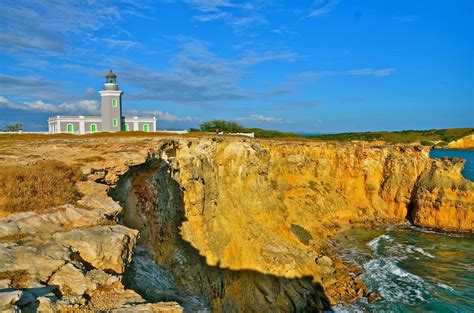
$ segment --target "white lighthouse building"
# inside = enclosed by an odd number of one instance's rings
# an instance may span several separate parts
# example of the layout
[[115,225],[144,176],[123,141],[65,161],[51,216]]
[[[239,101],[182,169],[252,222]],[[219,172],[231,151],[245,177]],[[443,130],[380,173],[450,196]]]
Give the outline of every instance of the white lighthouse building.
[[111,70],[105,75],[106,80],[103,89],[99,91],[101,98],[101,116],[66,116],[60,115],[48,118],[48,123],[49,133],[53,134],[57,133],[86,134],[104,131],[106,132],[129,131],[139,131],[152,132],[156,131],[156,117],[122,116],[122,97],[123,91],[119,89],[117,82],[117,76]]

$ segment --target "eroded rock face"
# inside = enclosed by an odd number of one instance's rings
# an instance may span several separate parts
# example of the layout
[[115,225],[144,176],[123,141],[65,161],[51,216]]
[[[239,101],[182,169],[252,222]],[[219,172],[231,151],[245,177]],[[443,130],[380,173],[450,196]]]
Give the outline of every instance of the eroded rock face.
[[[1,305],[13,310],[19,307],[32,310],[53,311],[81,309],[126,311],[183,310],[176,302],[192,311],[285,311],[324,310],[339,301],[346,302],[368,295],[362,281],[347,274],[361,271],[342,262],[327,243],[327,239],[341,228],[362,225],[404,223],[408,218],[417,225],[451,231],[473,232],[473,183],[462,178],[460,161],[430,160],[427,149],[414,146],[381,146],[362,144],[340,144],[251,140],[239,138],[118,138],[110,139],[54,140],[28,145],[31,156],[24,156],[25,143],[10,151],[21,151],[20,155],[6,154],[0,163],[31,163],[35,155],[45,159],[61,156],[62,160],[80,165],[87,180],[77,184],[82,196],[76,205],[68,205],[42,213],[28,212],[9,215],[0,219],[0,292],[18,292],[5,295]],[[135,264],[132,257],[138,234],[136,230],[140,232],[140,243],[147,253],[138,252]],[[111,193],[122,205],[117,204],[106,192],[115,187]],[[121,211],[125,226],[117,225]],[[127,280],[125,288],[121,281],[124,273]]]
[[462,232],[474,232],[474,183],[462,177],[461,172],[464,165],[464,160],[460,159],[444,159],[442,160],[434,160],[429,168],[422,173],[416,185],[414,195],[413,208],[411,215],[414,224],[425,227],[447,231]]
[[[124,224],[140,230],[142,244],[149,252],[160,268],[155,271],[154,277],[163,277],[161,284],[150,279],[145,285],[152,287],[144,292],[150,300],[166,296],[161,285],[167,281],[171,281],[164,272],[172,273],[174,287],[168,291],[174,299],[191,311],[205,311],[226,312],[243,311],[256,312],[313,310],[320,311],[328,309],[330,304],[319,283],[313,282],[311,277],[286,278],[262,273],[252,270],[232,270],[208,264],[198,251],[181,237],[179,228],[184,219],[183,192],[179,185],[170,176],[171,169],[166,162],[156,161],[136,170],[135,174],[121,181],[117,187],[116,193],[123,196],[121,201],[126,209],[123,216]],[[130,286],[139,291],[140,286],[132,286],[149,275],[143,268],[144,261],[131,267],[136,273]],[[286,257],[276,251],[274,256],[282,258]]]
[[[438,188],[451,188],[457,203],[451,214],[464,217],[469,221],[452,228],[452,221],[437,219],[431,224],[417,218],[413,218],[414,224],[447,230],[472,231],[472,208],[470,197],[465,188],[472,188],[472,183],[463,179],[458,168],[446,160],[437,161],[429,158],[429,149],[416,146],[376,146],[317,143],[293,143],[216,138],[211,140],[168,141],[154,149],[149,164],[137,169],[117,185],[116,191],[124,208],[124,223],[140,231],[142,244],[157,263],[173,274],[178,289],[186,296],[203,296],[212,309],[219,310],[241,308],[249,304],[247,299],[232,292],[233,288],[254,290],[253,307],[261,309],[270,306],[262,299],[270,299],[274,309],[285,310],[289,298],[274,300],[274,294],[297,294],[296,309],[311,305],[322,310],[327,303],[348,302],[366,295],[367,291],[360,280],[348,276],[348,266],[342,263],[326,244],[327,237],[344,227],[377,223],[404,223],[410,215],[419,216],[416,203],[422,203],[423,193],[434,195],[432,187],[428,189],[427,182],[431,182]],[[310,293],[300,294],[292,282],[307,278]],[[269,277],[274,277],[286,282],[286,291],[275,289]],[[450,176],[450,181],[433,179],[432,168],[437,167],[438,176]],[[450,201],[445,192],[437,198],[442,199],[441,206],[448,207]],[[310,305],[307,301],[308,297],[320,299]],[[434,216],[439,211],[426,207]],[[262,302],[257,301],[260,294]]]
[[459,139],[455,141],[451,142],[447,145],[447,148],[452,149],[474,149],[474,134],[472,134]]

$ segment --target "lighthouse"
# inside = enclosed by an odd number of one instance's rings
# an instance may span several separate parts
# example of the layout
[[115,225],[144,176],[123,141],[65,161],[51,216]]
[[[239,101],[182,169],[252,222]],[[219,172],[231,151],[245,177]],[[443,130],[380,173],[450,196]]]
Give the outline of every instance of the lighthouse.
[[122,116],[122,102],[121,100],[123,92],[119,88],[117,81],[117,75],[110,70],[105,76],[106,80],[102,90],[99,91],[101,98],[102,131],[114,132],[123,130],[122,123],[123,125]]
[[152,116],[122,116],[122,97],[123,91],[119,89],[117,82],[117,76],[111,69],[105,76],[105,83],[99,92],[101,97],[101,116],[87,116],[83,115],[77,116],[71,116],[59,115],[48,118],[48,129],[51,134],[61,133],[78,134],[76,135],[89,134],[100,132],[136,131],[151,132],[156,132],[156,117]]

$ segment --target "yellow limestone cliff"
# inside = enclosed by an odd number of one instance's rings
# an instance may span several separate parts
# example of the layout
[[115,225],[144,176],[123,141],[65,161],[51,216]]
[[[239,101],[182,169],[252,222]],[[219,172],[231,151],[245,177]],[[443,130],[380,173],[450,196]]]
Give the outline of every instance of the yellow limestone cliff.
[[454,149],[474,149],[474,134],[472,134],[459,139],[448,144],[447,148]]
[[[460,176],[463,160],[434,160],[429,158],[429,149],[417,146],[378,146],[359,144],[336,144],[309,142],[264,141],[215,137],[211,139],[171,140],[154,149],[149,165],[142,168],[126,184],[128,188],[123,203],[125,210],[124,220],[125,224],[140,231],[145,246],[159,263],[166,263],[168,268],[175,268],[175,274],[188,273],[181,280],[190,293],[216,293],[214,286],[204,286],[213,268],[227,269],[218,280],[226,287],[225,298],[209,297],[213,309],[226,311],[229,300],[239,307],[253,306],[260,309],[257,291],[250,304],[240,294],[242,289],[251,290],[252,284],[234,278],[234,289],[230,288],[231,273],[248,271],[289,279],[311,278],[313,282],[321,283],[329,302],[349,301],[367,294],[359,280],[349,277],[347,267],[337,260],[327,242],[327,238],[342,228],[353,225],[396,224],[412,220],[416,225],[451,231],[473,232],[474,184]],[[189,249],[194,249],[206,262],[187,264],[190,258]],[[177,250],[163,249],[163,245],[182,246],[183,241],[191,246]],[[271,294],[278,293],[260,280],[260,286]],[[170,239],[169,234],[177,229],[181,232],[179,238]],[[196,289],[185,281],[191,277],[201,288]],[[273,299],[274,309],[283,309],[284,305]],[[182,258],[184,265],[177,271],[176,258]],[[324,298],[317,306],[324,309]],[[175,225],[172,220],[181,221]]]
[[[462,177],[463,160],[434,160],[429,157],[429,149],[418,146],[408,146],[330,143],[305,141],[280,141],[222,137],[123,137],[110,135],[102,137],[44,137],[29,141],[14,140],[0,145],[0,165],[17,164],[33,164],[40,159],[57,159],[81,166],[85,180],[79,183],[81,198],[75,206],[53,208],[49,211],[12,214],[0,220],[0,272],[11,287],[14,279],[7,274],[20,271],[29,277],[28,287],[57,288],[62,298],[33,299],[25,307],[37,301],[50,307],[98,307],[106,309],[129,309],[137,303],[144,307],[155,305],[162,310],[180,310],[176,302],[187,310],[238,311],[242,312],[326,310],[340,301],[348,302],[366,295],[367,290],[361,280],[348,272],[357,273],[359,269],[340,260],[327,239],[345,227],[396,224],[410,221],[416,225],[446,231],[473,232],[474,183]],[[124,302],[102,303],[100,294],[109,289]],[[35,251],[35,257],[19,257],[30,251]],[[108,238],[118,238],[112,250]],[[55,251],[56,263],[51,261],[51,251]],[[90,303],[91,295],[99,304]],[[12,297],[20,296],[20,291],[15,291]]]

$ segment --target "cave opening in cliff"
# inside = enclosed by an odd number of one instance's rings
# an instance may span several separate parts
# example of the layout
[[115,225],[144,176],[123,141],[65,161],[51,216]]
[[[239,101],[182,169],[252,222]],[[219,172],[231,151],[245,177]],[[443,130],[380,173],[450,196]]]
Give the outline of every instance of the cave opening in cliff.
[[208,265],[205,258],[188,242],[183,239],[180,232],[180,225],[186,221],[183,199],[184,190],[172,176],[173,170],[165,160],[152,158],[144,164],[132,168],[120,179],[115,188],[110,191],[110,195],[121,204],[124,209],[122,219],[124,225],[140,231],[140,239],[131,263],[124,277],[124,282],[128,288],[134,289],[146,299],[153,302],[174,300],[180,303],[187,311],[248,312],[283,311],[289,312],[314,311],[324,311],[330,308],[329,301],[321,285],[313,282],[312,277],[304,277],[291,279],[262,273],[252,270],[232,270]]

